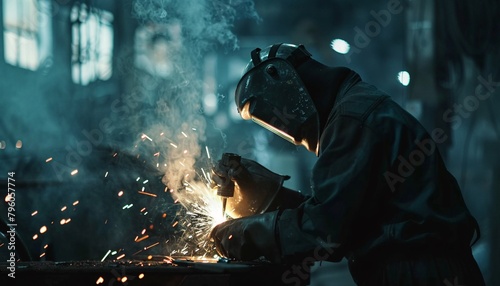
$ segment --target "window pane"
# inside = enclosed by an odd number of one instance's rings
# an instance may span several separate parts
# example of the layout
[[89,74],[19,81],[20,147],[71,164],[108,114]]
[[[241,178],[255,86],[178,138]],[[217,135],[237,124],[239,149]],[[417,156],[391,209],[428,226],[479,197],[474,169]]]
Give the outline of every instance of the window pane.
[[5,31],[4,34],[4,55],[6,63],[13,65],[17,65],[17,61],[18,43],[17,38],[18,40],[17,34],[13,33],[14,32]]

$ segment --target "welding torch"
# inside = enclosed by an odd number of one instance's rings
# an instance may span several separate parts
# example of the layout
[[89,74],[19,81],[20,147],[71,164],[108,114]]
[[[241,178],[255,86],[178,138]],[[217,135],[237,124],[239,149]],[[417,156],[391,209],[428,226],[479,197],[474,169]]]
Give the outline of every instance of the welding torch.
[[[225,218],[226,211],[227,199],[234,196],[234,192],[235,184],[228,175],[222,182],[222,183],[217,185],[217,195],[222,197],[222,207],[223,215]],[[233,153],[223,153],[220,163],[226,170],[235,169],[241,164],[241,156]]]

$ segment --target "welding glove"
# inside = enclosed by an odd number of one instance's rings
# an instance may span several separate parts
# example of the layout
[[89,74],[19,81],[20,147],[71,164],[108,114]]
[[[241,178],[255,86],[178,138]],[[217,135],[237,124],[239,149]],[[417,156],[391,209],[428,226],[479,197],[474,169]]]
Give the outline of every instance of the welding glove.
[[215,243],[216,249],[220,256],[231,258],[238,260],[247,261],[255,260],[265,258],[265,260],[275,263],[281,263],[280,250],[277,235],[277,228],[278,211],[268,212],[268,213],[230,220],[217,225],[211,232],[210,237]]
[[217,185],[227,184],[227,180],[232,180],[235,184],[234,197],[228,198],[226,212],[230,217],[235,218],[245,217],[256,214],[261,214],[267,211],[275,199],[282,186],[284,181],[291,177],[277,174],[273,172],[256,162],[252,160],[241,158],[240,162],[228,166],[223,164],[219,160],[212,170],[214,174],[212,178]]

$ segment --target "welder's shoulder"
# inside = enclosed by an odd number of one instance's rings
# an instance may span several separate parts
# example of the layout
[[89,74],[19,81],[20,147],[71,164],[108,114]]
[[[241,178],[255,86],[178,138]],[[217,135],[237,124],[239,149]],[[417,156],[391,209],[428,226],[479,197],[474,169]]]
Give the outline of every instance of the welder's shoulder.
[[374,86],[362,81],[350,86],[344,86],[339,92],[337,96],[333,117],[343,116],[355,118],[363,122],[375,111],[382,105],[388,104],[391,100],[390,96],[378,89]]

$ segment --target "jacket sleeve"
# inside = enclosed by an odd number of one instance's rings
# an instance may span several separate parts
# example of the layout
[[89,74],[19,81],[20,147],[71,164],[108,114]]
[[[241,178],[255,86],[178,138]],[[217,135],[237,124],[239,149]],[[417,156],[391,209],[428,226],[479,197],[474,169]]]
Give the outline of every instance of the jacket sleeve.
[[317,163],[313,166],[312,183],[312,196],[296,208],[283,210],[277,222],[279,239],[282,255],[285,260],[309,257],[320,260],[340,261],[349,247],[349,243],[355,230],[361,226],[360,222],[369,217],[375,201],[375,191],[371,186],[377,186],[380,175],[382,152],[382,145],[379,134],[368,128],[359,118],[342,115],[336,118],[334,122],[328,124],[322,136],[320,153]]

